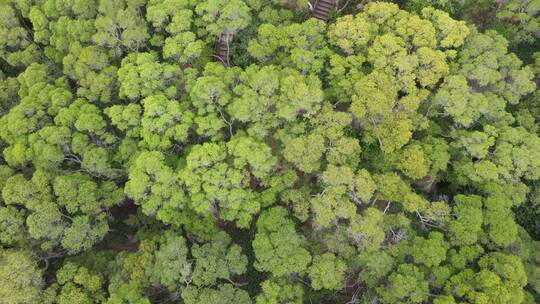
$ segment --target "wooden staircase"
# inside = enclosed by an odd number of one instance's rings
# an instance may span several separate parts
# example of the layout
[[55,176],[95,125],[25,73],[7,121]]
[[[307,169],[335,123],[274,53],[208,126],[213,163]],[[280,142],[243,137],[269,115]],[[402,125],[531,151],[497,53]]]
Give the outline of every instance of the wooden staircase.
[[336,5],[335,0],[316,0],[315,4],[314,4],[312,12],[312,16],[317,19],[327,22],[329,18],[331,10]]
[[227,37],[224,33],[216,39],[214,49],[214,60],[218,62],[221,62],[224,66],[228,67],[230,66],[229,55],[229,50],[227,41]]

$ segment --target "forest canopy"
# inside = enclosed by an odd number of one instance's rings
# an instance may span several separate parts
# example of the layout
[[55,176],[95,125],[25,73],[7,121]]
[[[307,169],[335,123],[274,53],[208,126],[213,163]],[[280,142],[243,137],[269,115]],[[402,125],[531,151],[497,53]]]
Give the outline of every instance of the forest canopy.
[[[0,304],[70,304],[74,303],[141,304],[161,303],[190,304],[416,303],[529,304],[540,302],[540,79],[540,0],[411,0],[405,1],[257,0],[0,0]],[[332,5],[328,21],[316,14],[326,2]]]

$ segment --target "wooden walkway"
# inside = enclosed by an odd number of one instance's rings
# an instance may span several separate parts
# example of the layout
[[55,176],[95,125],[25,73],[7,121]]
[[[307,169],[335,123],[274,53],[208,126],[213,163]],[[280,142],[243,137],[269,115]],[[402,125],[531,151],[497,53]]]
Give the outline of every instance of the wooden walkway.
[[214,57],[215,61],[220,62],[225,66],[228,67],[230,66],[229,53],[229,49],[227,41],[227,36],[223,34],[216,39],[214,49]]
[[313,7],[312,16],[317,19],[327,22],[330,16],[330,13],[332,9],[335,5],[335,0],[314,0],[316,1]]

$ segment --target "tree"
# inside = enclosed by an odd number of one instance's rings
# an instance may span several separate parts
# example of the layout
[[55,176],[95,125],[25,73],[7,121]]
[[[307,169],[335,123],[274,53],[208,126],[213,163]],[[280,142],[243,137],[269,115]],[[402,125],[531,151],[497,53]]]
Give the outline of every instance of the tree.
[[369,207],[360,215],[356,215],[352,220],[350,225],[347,230],[347,231],[352,238],[354,243],[365,252],[370,252],[375,251],[380,248],[381,245],[385,238],[384,223],[384,213],[375,208]]
[[[96,243],[102,240],[109,230],[109,227],[107,222],[103,215],[101,215],[92,220],[89,216],[80,216],[74,217],[69,227],[64,230],[62,235],[61,245],[68,250],[69,253],[76,253],[91,248]],[[37,234],[38,227],[35,227],[33,235],[45,237],[46,236]],[[30,221],[29,225],[33,223]],[[35,223],[38,225],[42,223]],[[39,213],[34,214],[38,215]]]
[[282,118],[289,121],[293,120],[299,113],[303,113],[308,118],[319,110],[323,97],[321,89],[320,91],[321,84],[318,78],[313,76],[314,75],[303,76],[291,69],[284,69],[280,85],[280,89],[281,97],[276,106],[277,113],[278,117]]
[[291,282],[285,278],[272,278],[261,283],[262,292],[257,296],[256,301],[257,304],[277,304],[282,303],[299,304],[303,303],[303,298],[304,292],[302,287],[300,284]]
[[56,168],[60,167],[65,158],[63,148],[70,143],[71,133],[69,129],[64,127],[47,126],[32,134],[28,138],[29,150],[27,151],[27,155],[32,161],[35,167],[47,169]]
[[270,176],[276,165],[277,161],[276,157],[272,153],[271,148],[266,143],[249,136],[244,136],[240,133],[233,137],[227,144],[228,153],[233,156],[233,163],[236,168],[248,168],[251,174],[252,174],[257,178],[261,180],[265,180]]
[[155,251],[155,259],[153,267],[150,270],[150,279],[155,282],[166,286],[169,290],[174,291],[186,285],[191,281],[192,271],[192,266],[188,259],[188,247],[184,238],[180,235],[176,235],[172,232],[167,232],[162,239],[161,244],[158,250]]
[[[115,256],[108,287],[109,295],[107,302],[114,304],[128,302],[146,304],[150,303],[149,295],[144,290],[147,286],[151,286],[150,276],[154,270],[155,252],[159,248],[155,236],[150,233],[147,232],[140,236],[138,246],[134,252],[130,252],[124,251]],[[167,261],[167,251],[165,249],[164,260]],[[174,251],[174,244],[171,250],[173,254],[178,253]],[[156,278],[156,284],[159,284],[159,278]],[[175,276],[180,273],[174,273]]]
[[380,174],[373,177],[378,191],[377,191],[379,199],[387,201],[400,203],[407,212],[419,212],[427,209],[428,201],[424,198],[416,193],[411,189],[410,185],[403,181],[403,179],[398,175],[394,173],[383,173],[385,174]]
[[58,303],[71,303],[75,302],[80,303],[89,303],[99,301],[105,301],[105,295],[102,289],[102,285],[104,284],[104,279],[102,275],[94,272],[83,266],[80,266],[71,262],[67,262],[58,271],[56,275],[57,281],[61,286],[57,299]]
[[309,275],[311,279],[311,286],[316,290],[323,288],[333,290],[338,290],[342,288],[344,274],[346,270],[346,265],[342,260],[331,253],[325,253],[325,254],[314,256],[312,263],[308,270]]
[[251,22],[250,9],[242,0],[231,0],[223,1],[207,0],[198,4],[195,9],[196,13],[201,16],[202,21],[207,24],[206,29],[208,32],[216,36],[223,34],[226,36],[228,41],[239,31],[246,27]]
[[[346,166],[339,167],[329,164],[320,179],[324,190],[318,195],[311,199],[312,208],[315,214],[315,219],[316,223],[324,227],[328,227],[331,223],[335,223],[339,219],[354,219],[358,210],[356,206],[366,203],[372,195],[375,189],[375,185],[368,171],[364,169],[359,170],[355,176],[352,169]],[[360,227],[350,227],[354,230]]]
[[257,65],[251,65],[242,72],[239,77],[240,82],[234,88],[234,95],[230,103],[227,108],[227,112],[236,120],[243,122],[254,122],[265,121],[267,116],[272,115],[269,108],[276,103],[276,98],[280,85],[278,68],[274,66],[268,66],[260,67]]
[[88,46],[79,49],[75,52],[69,54],[63,58],[64,72],[68,76],[78,82],[79,86],[77,90],[77,95],[85,98],[93,102],[98,101],[104,103],[110,103],[116,94],[117,67],[110,65],[108,56],[103,48],[92,46]]
[[261,271],[268,271],[277,277],[287,273],[302,272],[306,269],[308,264],[311,260],[311,256],[307,250],[302,247],[302,241],[296,232],[294,227],[294,223],[288,217],[287,210],[282,207],[274,207],[262,212],[256,224],[257,228],[257,232],[252,243],[253,249],[256,257],[255,268]]
[[8,77],[2,72],[0,72],[0,91],[1,89],[0,98],[0,111],[3,113],[9,110],[18,101],[17,94],[19,84],[18,83],[16,77]]
[[140,135],[140,125],[141,121],[142,109],[140,104],[132,104],[126,105],[116,105],[106,108],[103,112],[111,119],[111,124],[117,128],[121,131],[125,132],[125,137],[133,137],[138,138]]
[[38,268],[30,253],[12,249],[0,251],[0,281],[2,282],[0,290],[0,295],[3,301],[10,304],[35,303],[39,302],[42,289],[44,285],[41,272]]
[[17,11],[11,4],[6,2],[0,6],[0,42],[0,58],[13,67],[18,68],[23,68],[39,60],[40,53],[37,45],[32,42],[30,34],[21,22],[17,16]]
[[148,215],[155,215],[157,218],[166,223],[174,223],[177,215],[184,207],[181,203],[185,201],[185,197],[175,177],[173,170],[167,165],[164,153],[156,151],[141,152],[136,158],[134,163],[129,169],[129,179],[125,186],[124,190],[127,196],[131,197],[136,203],[142,206],[142,211]]
[[[540,245],[538,241],[533,240],[529,235],[522,227],[518,228],[518,233],[519,237],[512,249],[508,251],[515,255],[519,256],[519,257],[523,263],[524,267],[527,277],[527,283],[529,287],[537,293],[540,288],[540,281],[539,262],[536,252]],[[525,298],[529,297],[527,296],[528,292],[525,292]],[[524,302],[527,303],[527,300]]]
[[476,244],[474,245],[470,245],[460,246],[459,249],[450,249],[448,252],[448,258],[450,263],[455,269],[462,270],[475,261],[485,252],[482,246]]
[[189,207],[200,214],[218,213],[220,218],[229,221],[235,221],[238,227],[248,227],[254,214],[260,210],[260,194],[249,188],[250,178],[248,170],[240,159],[236,157],[237,163],[229,164],[226,146],[214,143],[205,143],[201,145],[194,145],[185,159],[185,165],[178,174],[180,184],[187,189],[186,194],[189,199]]
[[105,0],[99,0],[98,13],[94,22],[96,31],[92,36],[92,41],[98,45],[107,48],[112,57],[119,57],[128,52],[134,52],[144,47],[149,39],[148,29],[145,20],[138,12],[144,4],[142,1],[117,1],[113,3]]
[[150,149],[154,149],[165,150],[169,148],[176,142],[186,142],[192,125],[193,117],[192,113],[188,112],[185,104],[181,104],[174,100],[167,99],[164,95],[154,95],[146,98],[142,101],[144,110],[141,120],[141,130],[142,144]]
[[421,303],[427,300],[429,293],[428,283],[424,278],[423,272],[415,266],[410,264],[401,264],[396,271],[391,274],[388,278],[388,284],[383,287],[379,287],[377,291],[384,303],[392,303],[397,301],[407,303]]
[[449,245],[444,239],[443,234],[438,232],[430,232],[427,239],[418,236],[414,238],[411,250],[411,254],[414,259],[416,263],[424,265],[428,267],[437,266],[446,259],[446,253],[448,249]]
[[212,286],[219,280],[232,281],[233,276],[245,273],[247,264],[247,257],[241,253],[241,247],[231,242],[230,238],[226,233],[222,232],[215,236],[215,240],[209,243],[201,245],[195,244],[191,248],[193,256],[196,260],[192,278],[194,284],[201,286]]
[[307,173],[314,172],[320,168],[320,160],[325,150],[325,142],[323,137],[317,134],[312,134],[305,136],[297,137],[286,143],[283,153],[285,159],[293,163],[301,170]]
[[21,239],[21,233],[23,229],[25,219],[23,211],[10,206],[6,207],[0,207],[0,243],[4,246],[14,245],[17,241]]
[[[118,170],[114,168],[110,156],[107,154],[116,140],[115,136],[107,130],[107,123],[100,109],[96,106],[83,99],[77,99],[68,107],[60,110],[58,114],[55,118],[55,123],[65,129],[71,130],[72,138],[70,147],[62,146],[66,158],[78,164],[90,174],[100,176],[106,176],[112,178],[118,176]],[[61,143],[56,145],[61,146]]]
[[180,74],[180,70],[178,66],[159,62],[156,53],[131,53],[122,59],[121,67],[118,69],[119,97],[134,100],[138,100],[142,98],[161,93],[168,97],[175,97],[177,90],[174,79],[177,79]]
[[445,288],[450,292],[455,294],[457,297],[464,298],[470,301],[498,301],[502,303],[522,302],[524,298],[524,294],[522,288],[526,283],[526,277],[522,262],[515,256],[507,255],[500,252],[496,252],[491,255],[487,255],[481,258],[478,263],[480,268],[479,272],[475,273],[471,269],[467,269],[451,277]]
[[75,173],[55,176],[43,171],[36,171],[29,181],[21,174],[15,175],[7,180],[2,192],[5,204],[25,210],[26,228],[31,238],[38,242],[43,250],[50,251],[60,244],[68,253],[73,254],[88,250],[96,243],[102,240],[105,235],[109,230],[107,211],[114,206],[119,204],[123,197],[121,190],[112,182],[97,183],[88,176],[80,173]]
[[320,111],[323,97],[320,80],[312,75],[303,75],[292,68],[281,68],[273,65],[261,67],[252,65],[239,75],[240,83],[233,88],[235,94],[226,109],[231,117],[242,122],[265,123],[258,128],[272,128],[278,121],[294,121],[298,116],[311,117]]
[[192,105],[195,109],[196,116],[194,120],[197,125],[196,132],[199,136],[209,137],[215,140],[223,138],[223,130],[227,124],[229,128],[229,135],[232,135],[232,129],[230,119],[225,116],[224,107],[230,102],[231,96],[231,88],[237,78],[239,71],[238,67],[226,68],[222,65],[217,63],[207,63],[204,68],[201,75],[192,81],[188,81],[186,90],[189,94],[189,99]]
[[257,31],[257,37],[249,42],[247,50],[251,56],[262,62],[285,66],[292,66],[303,74],[310,72],[318,73],[321,72],[324,62],[329,52],[327,45],[324,40],[324,23],[314,19],[311,19],[302,23],[296,23],[288,25],[284,25],[262,24]]
[[458,245],[472,245],[477,241],[482,228],[483,219],[482,212],[482,198],[478,196],[473,196],[457,195],[454,199],[453,211],[456,217],[456,218],[448,224],[451,243]]
[[[359,94],[353,96],[350,111],[358,119],[362,121],[371,132],[366,134],[368,136],[365,141],[370,142],[377,141],[384,152],[392,152],[402,147],[410,140],[412,133],[412,120],[407,118],[401,119],[396,117],[393,123],[389,125],[389,117],[393,115],[393,109],[396,105],[397,95],[399,88],[393,84],[393,79],[385,73],[376,70],[358,82],[355,89]],[[415,115],[416,109],[423,98],[416,96],[412,96],[405,102],[411,107],[403,109],[411,111],[410,115]]]
[[221,284],[217,289],[209,288],[204,288],[198,289],[194,287],[190,287],[183,291],[182,296],[183,299],[186,304],[205,303],[230,304],[238,303],[239,304],[247,304],[252,302],[247,292],[241,289],[234,288],[232,284]]
[[[0,245],[4,247],[13,246],[18,242],[24,240],[24,237],[21,232],[24,231],[25,215],[24,210],[20,210],[12,206],[8,206],[4,205],[3,201],[0,197]],[[3,165],[0,168],[0,192],[4,187],[6,182],[15,172],[7,166]]]
[[501,195],[494,195],[487,198],[484,203],[485,210],[484,213],[484,224],[490,239],[496,246],[507,246],[515,242],[517,238],[518,230],[517,224],[515,222],[509,206],[509,199]]
[[413,179],[420,179],[427,176],[429,172],[429,163],[427,157],[425,155],[421,146],[416,144],[408,144],[401,152],[400,158],[398,161],[397,167],[407,176]]
[[[33,153],[28,149],[30,136],[42,128],[50,125],[52,119],[62,108],[67,106],[71,103],[72,95],[64,78],[55,79],[49,75],[49,69],[44,65],[33,63],[22,73],[17,78],[20,85],[19,92],[19,96],[22,101],[10,109],[8,113],[1,116],[0,121],[8,127],[2,129],[0,133],[0,138],[8,144],[3,152],[7,163],[13,166],[21,166],[26,165],[33,160]],[[57,148],[50,152],[50,147],[45,155],[50,156],[51,153],[55,154],[53,157],[58,160]],[[56,136],[53,140],[55,139],[62,142],[62,136]]]
[[[49,22],[50,37],[49,38],[49,46],[46,47],[45,54],[52,60],[58,62],[62,62],[63,58],[71,51],[81,47],[81,46],[90,42],[95,30],[93,19],[88,20],[81,18],[73,19],[66,16],[60,16],[57,20],[55,16],[48,16],[51,20]],[[47,11],[44,12],[47,15]]]
[[[481,117],[486,117],[488,121],[496,121],[502,119],[507,119],[504,109],[506,103],[515,104],[522,96],[534,91],[534,85],[530,80],[532,76],[530,69],[521,67],[521,61],[513,54],[507,54],[507,43],[505,39],[493,31],[489,31],[484,34],[472,33],[465,42],[458,61],[460,65],[459,71],[446,81],[449,88],[442,91],[440,99],[436,98],[436,102],[450,109],[445,113],[466,127]],[[476,111],[466,113],[467,104],[471,105]],[[490,64],[490,58],[496,58],[500,64]],[[487,106],[487,99],[491,99],[490,106]],[[466,102],[466,104],[456,104],[455,102],[461,103]]]
[[[448,59],[463,43],[469,32],[464,23],[452,20],[448,15],[441,12],[427,9],[422,12],[422,18],[405,12],[400,12],[396,4],[385,3],[368,3],[363,11],[355,16],[347,16],[339,19],[330,27],[327,35],[329,42],[343,52],[351,63],[367,63],[373,67],[372,71],[364,76],[352,76],[357,80],[354,86],[341,78],[335,78],[336,91],[352,100],[349,110],[359,121],[366,131],[363,136],[363,140],[369,143],[377,142],[383,152],[390,153],[404,146],[411,138],[413,130],[425,128],[417,112],[420,105],[426,98],[426,88],[430,88],[449,73]],[[334,59],[335,73],[352,64]],[[407,43],[415,46],[410,51],[402,45]],[[353,94],[343,92],[344,88],[352,89]],[[400,91],[404,93],[398,97]]]
[[[497,182],[504,183],[510,181],[515,181],[521,178],[527,180],[536,177],[538,166],[534,158],[536,151],[536,145],[540,144],[539,138],[534,134],[530,133],[521,127],[514,128],[505,126],[498,129],[496,134],[494,127],[487,125],[485,133],[477,132],[469,135],[465,132],[456,134],[461,137],[456,145],[467,145],[468,154],[477,158],[472,160],[470,156],[461,156],[456,162],[456,173],[463,179],[462,183],[470,180],[474,182]],[[519,161],[519,165],[515,164],[512,159]],[[467,144],[468,141],[474,141],[474,144]],[[493,153],[487,153],[493,151]]]
[[509,1],[503,4],[497,13],[497,18],[501,19],[502,21],[509,20],[511,25],[508,24],[505,37],[514,43],[531,42],[538,38],[538,31],[540,27],[540,8],[538,1],[530,0],[512,0],[514,1]]
[[[187,64],[196,62],[199,58],[205,61],[205,58],[200,58],[208,47],[205,42],[198,37],[197,32],[205,25],[201,24],[196,24],[194,9],[195,3],[187,1],[166,1],[153,1],[147,5],[146,20],[151,23],[155,30],[152,39],[161,40],[158,44],[163,46],[163,57],[169,59],[173,59],[181,64]],[[166,31],[170,36],[166,38],[163,43],[163,36]]]
[[359,263],[362,267],[359,278],[364,282],[370,287],[374,287],[378,284],[379,280],[386,277],[392,270],[395,262],[392,256],[390,256],[387,252],[383,251],[379,252],[375,251],[367,251],[360,254],[357,259]]
[[185,32],[176,35],[172,37],[166,38],[164,47],[163,48],[163,54],[165,58],[171,58],[182,64],[190,63],[193,62],[201,56],[206,46],[203,41],[197,39],[195,35],[191,32]]

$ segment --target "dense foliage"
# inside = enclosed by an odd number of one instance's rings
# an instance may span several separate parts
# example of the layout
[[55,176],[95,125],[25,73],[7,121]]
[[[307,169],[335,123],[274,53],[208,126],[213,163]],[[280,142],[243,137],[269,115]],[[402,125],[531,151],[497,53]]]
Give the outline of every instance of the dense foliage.
[[[540,295],[540,95],[537,90],[540,78],[540,0],[479,1],[416,0],[388,2],[338,1],[328,23],[310,17],[310,4],[304,0],[0,0],[0,304],[71,303],[299,304],[304,303],[539,303]],[[232,67],[223,66],[213,55],[216,39],[226,42]]]

